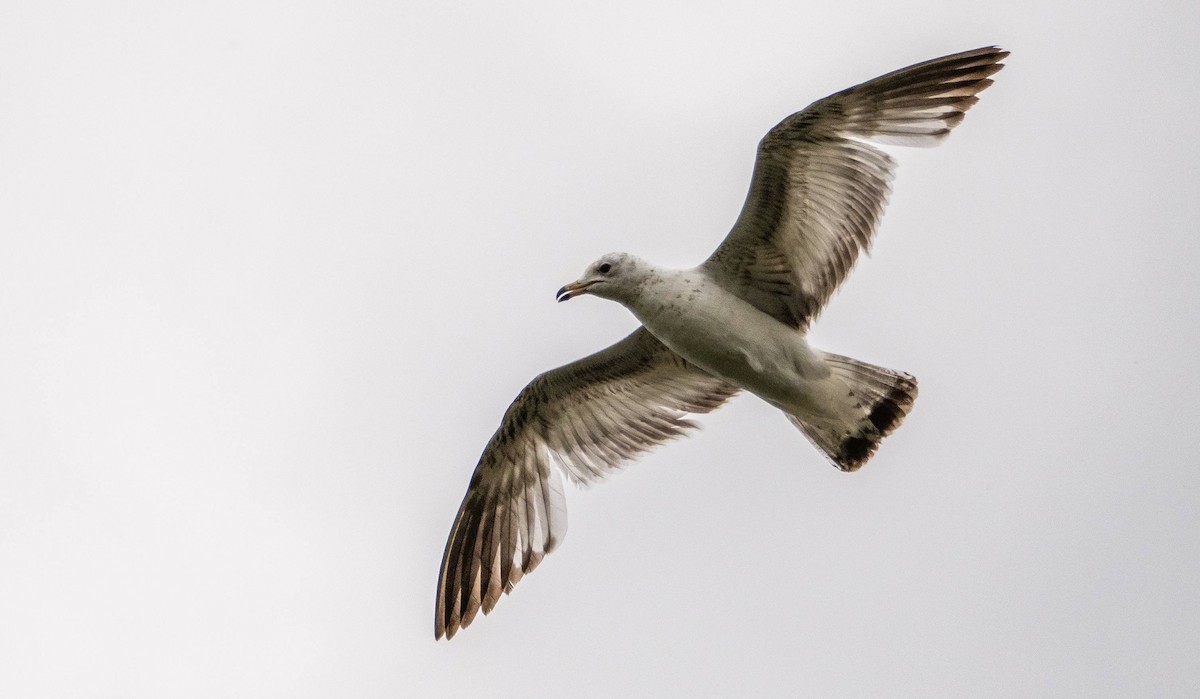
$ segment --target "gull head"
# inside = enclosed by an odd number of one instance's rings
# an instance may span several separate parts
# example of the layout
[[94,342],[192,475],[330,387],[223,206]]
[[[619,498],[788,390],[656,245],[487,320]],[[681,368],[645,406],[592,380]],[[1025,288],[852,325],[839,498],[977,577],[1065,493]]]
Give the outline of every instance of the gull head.
[[557,291],[556,298],[560,302],[586,294],[621,302],[629,300],[637,291],[649,273],[649,265],[635,256],[624,253],[611,253],[601,257],[590,265],[579,279],[564,286]]

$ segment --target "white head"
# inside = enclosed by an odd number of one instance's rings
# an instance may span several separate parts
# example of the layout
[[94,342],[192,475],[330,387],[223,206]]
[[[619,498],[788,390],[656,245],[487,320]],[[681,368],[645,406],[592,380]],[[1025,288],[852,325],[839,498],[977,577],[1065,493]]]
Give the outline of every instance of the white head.
[[649,264],[637,257],[626,253],[611,253],[601,257],[589,266],[578,280],[562,287],[557,293],[557,301],[562,302],[581,295],[588,294],[625,303],[631,300],[652,271]]

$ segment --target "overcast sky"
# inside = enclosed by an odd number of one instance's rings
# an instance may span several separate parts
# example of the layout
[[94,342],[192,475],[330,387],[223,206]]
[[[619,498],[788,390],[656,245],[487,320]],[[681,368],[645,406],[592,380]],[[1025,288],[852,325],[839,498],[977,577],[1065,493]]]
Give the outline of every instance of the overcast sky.
[[[0,12],[0,670],[0,695],[12,697],[1190,696],[1200,693],[1200,456],[1197,449],[1200,319],[1197,126],[1200,7],[1194,2],[869,2],[494,4],[378,2],[59,3],[8,1]],[[748,185],[756,141],[784,116],[831,92],[913,62],[993,43],[1013,51],[995,85],[940,149],[893,151],[901,166],[872,258],[861,261],[811,334],[815,346],[916,374],[922,393],[909,419],[860,473],[838,473],[776,410],[747,395],[702,420],[704,431],[660,449],[586,492],[568,488],[570,535],[497,609],[449,642],[433,642],[433,605],[441,550],[475,462],[509,402],[533,375],[605,346],[636,326],[623,307],[591,297],[558,306],[553,292],[601,254],[623,249],[667,265],[690,266],[705,258],[733,224]]]

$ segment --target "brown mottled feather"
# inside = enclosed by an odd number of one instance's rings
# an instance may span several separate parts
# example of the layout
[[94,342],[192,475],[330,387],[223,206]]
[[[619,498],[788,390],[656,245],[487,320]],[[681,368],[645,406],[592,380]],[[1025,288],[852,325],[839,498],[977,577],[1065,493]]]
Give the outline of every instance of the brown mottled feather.
[[977,94],[993,84],[989,77],[1001,69],[1008,52],[992,46],[922,62],[833,94],[784,119],[760,141],[750,190],[742,211],[730,234],[703,266],[723,286],[784,323],[802,330],[809,325],[853,266],[860,252],[868,251],[889,193],[895,163],[891,157],[863,141],[897,145],[936,146],[963,118],[963,113],[977,102]]
[[486,613],[560,541],[566,530],[565,507],[560,479],[551,466],[553,460],[576,482],[591,483],[656,445],[680,436],[695,426],[685,415],[712,411],[740,390],[688,364],[641,327],[625,339],[593,355],[538,376],[518,395],[484,450],[457,515],[443,555],[436,602],[435,635],[450,637],[469,624],[480,610]]

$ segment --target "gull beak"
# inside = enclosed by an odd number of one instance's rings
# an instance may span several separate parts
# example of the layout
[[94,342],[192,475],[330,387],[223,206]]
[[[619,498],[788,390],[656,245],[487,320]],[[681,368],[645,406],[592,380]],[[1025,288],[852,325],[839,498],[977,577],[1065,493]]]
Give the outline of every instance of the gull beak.
[[584,294],[588,287],[594,282],[585,282],[577,281],[568,284],[559,289],[556,294],[556,298],[558,302],[566,301],[576,296]]

